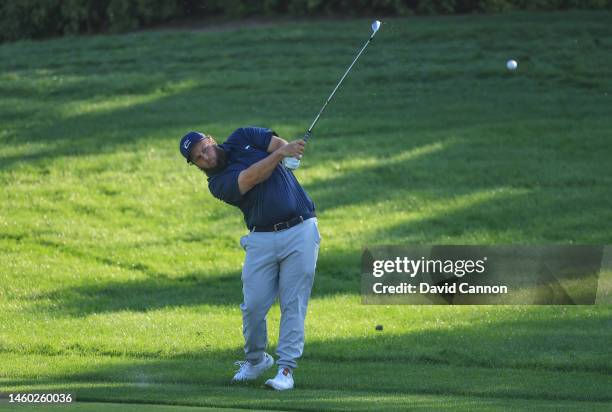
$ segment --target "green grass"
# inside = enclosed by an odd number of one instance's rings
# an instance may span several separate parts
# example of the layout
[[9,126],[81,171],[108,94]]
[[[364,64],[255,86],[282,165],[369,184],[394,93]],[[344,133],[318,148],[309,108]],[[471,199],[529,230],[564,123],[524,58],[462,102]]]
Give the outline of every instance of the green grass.
[[[612,117],[611,14],[569,11],[564,13],[388,19],[320,122],[297,175],[316,203],[323,241],[308,318],[306,352],[296,372],[297,389],[281,394],[261,389],[263,379],[245,386],[229,386],[233,361],[241,358],[240,274],[243,252],[237,240],[245,231],[241,214],[211,197],[201,174],[187,167],[177,151],[179,137],[190,129],[209,131],[221,140],[237,127],[252,124],[272,127],[287,139],[301,135],[368,33],[369,21],[290,22],[218,31],[151,31],[118,36],[80,37],[0,45],[0,392],[53,390],[76,393],[75,410],[122,410],[128,406],[94,402],[128,402],[134,410],[149,410],[150,404],[286,410],[408,410],[609,410],[612,403],[612,308],[608,306],[556,307],[507,306],[453,307],[417,306],[362,306],[359,298],[360,248],[374,244],[612,244]],[[268,317],[272,353],[277,342],[279,311],[276,305]],[[504,69],[508,58],[520,61],[516,73]]]
[[198,407],[171,405],[163,405],[143,403],[121,403],[99,402],[88,402],[84,403],[61,404],[53,404],[42,406],[38,405],[14,404],[4,404],[0,403],[0,411],[14,411],[16,406],[20,412],[24,412],[46,410],[70,411],[99,412],[157,412],[217,412],[221,411],[226,412],[244,411],[244,409],[224,408]]

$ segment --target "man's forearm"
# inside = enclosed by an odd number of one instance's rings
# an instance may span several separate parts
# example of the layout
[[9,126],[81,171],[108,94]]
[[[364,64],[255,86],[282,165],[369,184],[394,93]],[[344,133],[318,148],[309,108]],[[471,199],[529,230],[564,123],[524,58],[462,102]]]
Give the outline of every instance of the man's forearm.
[[267,153],[272,153],[281,147],[287,144],[288,144],[288,142],[278,136],[273,136],[271,140],[267,149]]
[[284,156],[277,151],[275,151],[269,155],[265,158],[257,162],[249,167],[246,171],[250,171],[253,175],[256,184],[260,183],[268,179],[278,164],[283,160]]
[[278,150],[276,150],[265,158],[255,163],[240,173],[238,179],[239,189],[241,194],[245,194],[247,192],[253,187],[269,178],[276,167],[283,159],[284,155]]

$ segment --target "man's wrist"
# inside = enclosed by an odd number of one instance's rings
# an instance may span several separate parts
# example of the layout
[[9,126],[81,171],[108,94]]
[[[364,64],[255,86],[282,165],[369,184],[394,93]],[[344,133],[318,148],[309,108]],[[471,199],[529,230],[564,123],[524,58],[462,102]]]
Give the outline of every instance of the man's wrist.
[[284,159],[285,155],[282,152],[280,147],[279,149],[278,149],[272,153],[272,156],[274,156],[275,161],[278,162],[282,161]]

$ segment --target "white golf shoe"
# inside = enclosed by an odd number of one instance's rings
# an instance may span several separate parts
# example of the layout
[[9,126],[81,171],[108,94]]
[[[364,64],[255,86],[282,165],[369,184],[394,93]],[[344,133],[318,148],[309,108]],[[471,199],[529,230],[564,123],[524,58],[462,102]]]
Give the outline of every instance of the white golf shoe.
[[274,365],[274,359],[270,355],[264,352],[264,358],[258,364],[254,365],[247,361],[241,361],[235,362],[235,365],[239,367],[231,382],[239,382],[251,380],[255,379],[268,369]]
[[286,390],[294,388],[294,381],[291,370],[282,366],[278,371],[277,375],[272,379],[268,379],[265,384],[270,387],[276,390]]

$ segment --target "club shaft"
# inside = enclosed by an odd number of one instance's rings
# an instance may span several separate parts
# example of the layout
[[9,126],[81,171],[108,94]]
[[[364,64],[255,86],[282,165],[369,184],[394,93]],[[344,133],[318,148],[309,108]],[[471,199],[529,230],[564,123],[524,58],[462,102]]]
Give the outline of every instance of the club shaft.
[[350,71],[360,56],[372,40],[375,34],[374,32],[361,49],[342,77],[336,86],[319,112],[310,126],[306,135],[310,135],[314,127],[318,121],[321,115],[329,103],[332,99],[339,87]]

